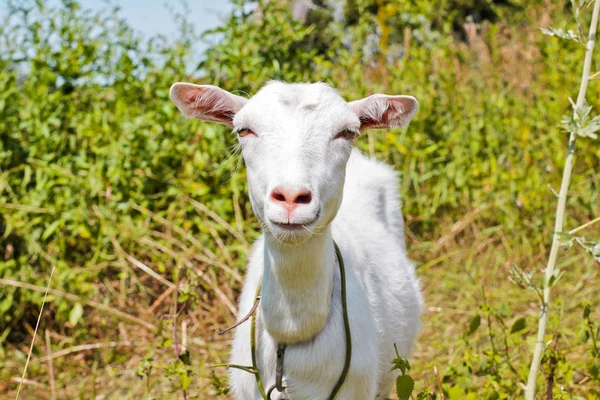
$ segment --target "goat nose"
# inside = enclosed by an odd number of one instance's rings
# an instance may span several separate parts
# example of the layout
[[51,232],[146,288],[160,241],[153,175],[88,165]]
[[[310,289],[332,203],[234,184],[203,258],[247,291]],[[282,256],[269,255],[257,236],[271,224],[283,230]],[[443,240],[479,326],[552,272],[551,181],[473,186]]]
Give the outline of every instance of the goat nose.
[[296,189],[296,190],[289,189],[282,187],[276,187],[271,193],[270,197],[273,202],[281,204],[291,208],[299,204],[307,204],[311,203],[312,199],[312,195],[311,191],[305,188]]

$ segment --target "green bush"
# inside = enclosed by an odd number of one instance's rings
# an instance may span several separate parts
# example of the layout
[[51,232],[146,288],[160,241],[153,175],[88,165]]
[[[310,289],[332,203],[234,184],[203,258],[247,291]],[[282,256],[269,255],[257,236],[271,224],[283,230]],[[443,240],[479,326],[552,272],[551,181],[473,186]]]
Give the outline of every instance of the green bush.
[[[576,87],[577,76],[566,72],[579,68],[580,60],[572,54],[575,44],[566,44],[529,32],[525,47],[515,47],[513,37],[516,33],[501,25],[483,25],[480,41],[492,44],[491,49],[513,46],[512,52],[496,53],[458,42],[450,37],[433,37],[427,33],[428,26],[422,26],[411,35],[430,38],[428,45],[411,47],[404,57],[389,63],[375,55],[366,67],[361,61],[366,56],[357,46],[354,52],[344,48],[331,49],[327,54],[285,52],[286,48],[299,48],[309,32],[291,22],[284,24],[288,11],[268,3],[265,20],[244,19],[235,13],[218,32],[224,35],[222,40],[208,51],[202,67],[209,82],[234,90],[253,93],[269,78],[293,81],[325,81],[338,88],[349,100],[376,92],[412,94],[420,100],[420,113],[408,132],[375,133],[375,152],[404,172],[403,194],[406,214],[423,220],[423,233],[433,233],[439,216],[463,212],[471,203],[496,209],[489,215],[493,222],[509,228],[520,227],[516,234],[531,237],[530,233],[549,223],[552,213],[552,193],[546,185],[557,184],[564,155],[561,144],[567,139],[559,132],[558,123],[569,105],[558,93],[565,87]],[[575,185],[591,185],[596,192],[600,183],[597,172],[598,153],[582,150],[586,158],[579,161],[580,174]],[[597,196],[580,196],[581,207],[590,217],[598,203]],[[346,38],[354,43],[364,43],[367,33],[362,28],[345,33]],[[274,25],[276,40],[268,39],[271,32],[265,24]],[[591,99],[596,98],[597,89],[593,88]],[[284,34],[287,25],[294,33]],[[560,56],[561,63],[550,62]],[[520,23],[528,21],[523,14]]]
[[[96,296],[99,287],[97,283],[115,276],[123,269],[113,243],[114,239],[128,252],[137,252],[140,235],[148,229],[147,215],[136,210],[133,206],[146,208],[162,216],[178,213],[177,218],[187,219],[186,230],[211,247],[212,238],[200,218],[185,215],[194,210],[191,205],[178,209],[179,201],[188,196],[207,204],[224,218],[235,220],[231,197],[242,177],[232,180],[230,164],[223,167],[231,142],[220,130],[194,122],[183,123],[167,95],[172,82],[185,79],[191,33],[186,31],[181,42],[172,43],[160,38],[142,39],[109,9],[95,14],[80,8],[77,2],[65,1],[61,7],[53,8],[42,3],[11,11],[0,33],[7,46],[0,56],[0,229],[4,239],[0,248],[0,277],[43,285],[53,264],[57,269],[53,287],[85,297]],[[24,332],[17,327],[27,318],[31,324],[43,295],[2,286],[1,291],[0,333],[8,328],[18,337]],[[67,321],[72,305],[55,297],[51,311],[56,313],[57,323]],[[239,200],[244,214],[249,210],[244,199]]]

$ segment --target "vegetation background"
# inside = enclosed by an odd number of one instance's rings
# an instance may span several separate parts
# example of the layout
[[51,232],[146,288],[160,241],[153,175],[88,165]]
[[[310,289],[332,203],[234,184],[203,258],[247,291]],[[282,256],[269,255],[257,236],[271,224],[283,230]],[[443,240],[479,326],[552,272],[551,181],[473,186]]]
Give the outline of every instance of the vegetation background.
[[[176,37],[143,37],[126,24],[114,2],[99,11],[84,10],[77,1],[4,0],[8,13],[0,25],[0,398],[15,398],[52,267],[56,268],[21,396],[26,399],[227,399],[226,371],[209,366],[226,360],[231,335],[218,336],[218,330],[232,323],[249,246],[260,232],[246,195],[245,173],[232,135],[222,127],[183,119],[168,99],[168,89],[174,81],[209,83],[249,96],[270,79],[328,82],[350,100],[378,92],[416,95],[421,111],[407,129],[368,133],[358,144],[365,152],[394,165],[401,175],[408,248],[422,282],[426,301],[423,330],[410,364],[421,399],[509,399],[522,397],[534,342],[540,302],[535,290],[522,290],[524,276],[539,285],[552,237],[554,209],[569,137],[558,126],[562,115],[572,113],[568,98],[576,96],[584,49],[579,42],[544,36],[539,28],[553,27],[575,29],[587,26],[590,12],[586,1],[576,23],[569,1],[531,0],[418,0],[410,2],[379,0],[313,0],[314,7],[304,8],[302,2],[235,0],[234,10],[215,31],[201,32],[186,17],[186,2],[178,3],[172,14],[181,30]],[[588,238],[563,249],[558,266],[564,273],[551,308],[547,346],[538,383],[539,399],[600,399],[599,309],[600,267],[592,256],[600,231],[597,224],[581,232]],[[566,225],[572,229],[600,215],[600,152],[597,141],[579,141]],[[590,106],[599,107],[598,84],[592,81],[587,95]],[[192,54],[192,44],[204,39],[211,43],[203,55]]]

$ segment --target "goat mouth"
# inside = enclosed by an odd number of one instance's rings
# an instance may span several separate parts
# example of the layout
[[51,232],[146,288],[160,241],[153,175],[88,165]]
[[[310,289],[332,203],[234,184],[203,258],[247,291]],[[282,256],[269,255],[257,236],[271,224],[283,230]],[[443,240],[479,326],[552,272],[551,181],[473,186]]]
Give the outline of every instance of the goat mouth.
[[286,223],[276,222],[271,220],[270,222],[275,226],[280,229],[286,231],[300,231],[304,230],[309,231],[309,227],[315,223],[319,219],[320,215],[320,210],[313,219],[309,221],[301,223]]
[[305,229],[305,225],[303,224],[286,223],[282,223],[272,222],[273,224],[274,225],[283,230],[290,231],[299,231]]

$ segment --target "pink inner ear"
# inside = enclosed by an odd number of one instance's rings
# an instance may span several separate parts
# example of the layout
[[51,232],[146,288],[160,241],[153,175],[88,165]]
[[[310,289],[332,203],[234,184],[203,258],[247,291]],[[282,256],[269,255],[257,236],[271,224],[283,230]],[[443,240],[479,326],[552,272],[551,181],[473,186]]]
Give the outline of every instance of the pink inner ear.
[[187,116],[203,120],[221,123],[231,125],[233,118],[245,103],[246,99],[233,95],[226,91],[214,86],[206,85],[203,86],[190,84],[175,84],[171,90],[171,97],[180,110]]
[[198,97],[202,95],[202,91],[197,88],[187,87],[186,87],[181,90],[180,95],[180,96],[185,103],[189,105],[190,104],[195,103]]
[[202,90],[191,90],[186,93],[186,100],[189,105],[189,107],[197,113],[196,118],[218,122],[225,123],[231,122],[235,114],[238,109],[234,103],[227,98],[226,94],[218,93],[217,91],[209,89],[204,89]]
[[[358,116],[361,124],[361,129],[371,129],[386,128],[392,126],[394,116],[402,113],[402,109],[394,102],[386,101],[377,101],[379,108],[375,113],[369,113]],[[381,108],[383,108],[383,112],[381,112]]]
[[355,102],[350,103],[351,108],[355,111],[361,123],[361,130],[400,127],[405,126],[415,114],[418,106],[416,100],[409,96],[390,96],[377,94]]

